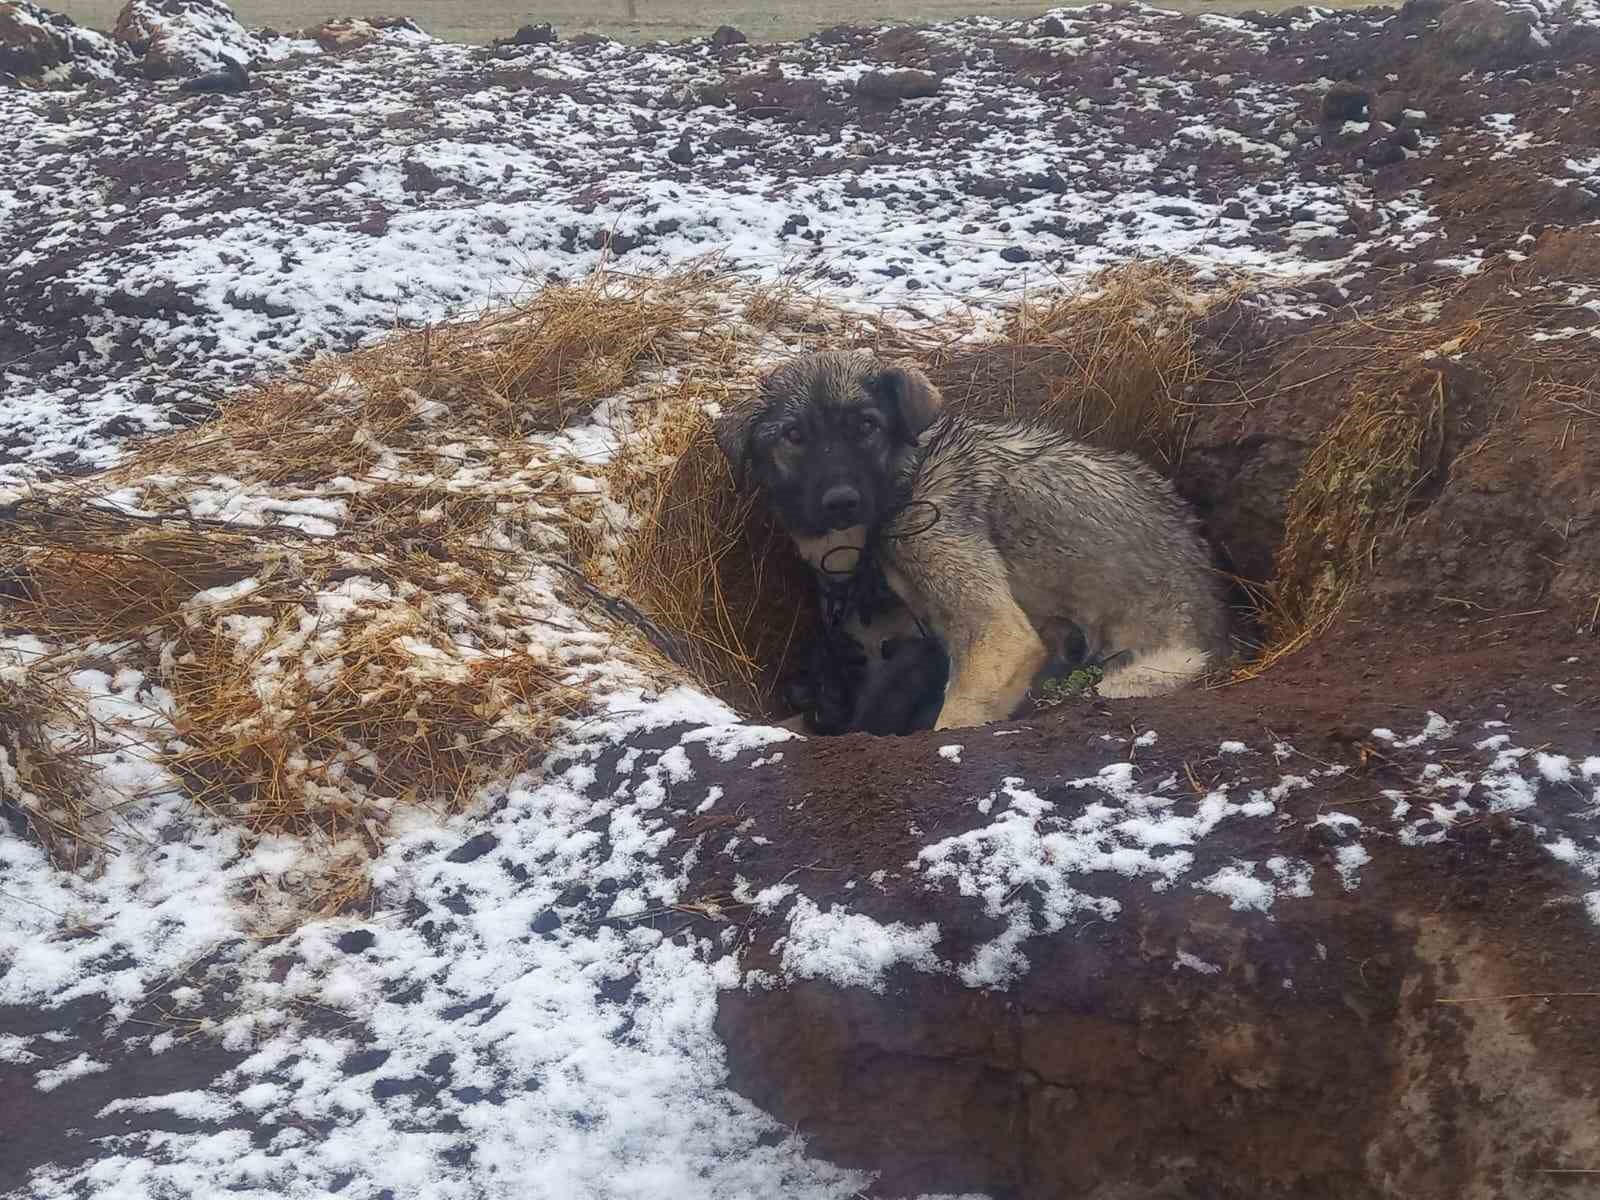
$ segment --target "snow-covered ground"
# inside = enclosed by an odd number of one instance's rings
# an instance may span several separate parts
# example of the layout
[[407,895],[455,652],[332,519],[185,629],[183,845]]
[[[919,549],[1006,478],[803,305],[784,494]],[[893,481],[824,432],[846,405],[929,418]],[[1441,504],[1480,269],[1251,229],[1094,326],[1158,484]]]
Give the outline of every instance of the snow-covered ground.
[[[1416,765],[1410,785],[1356,811],[1321,814],[1336,861],[1331,874],[1290,853],[1203,867],[1195,850],[1215,833],[1286,825],[1286,807],[1340,768],[1300,768],[1293,747],[1236,736],[1218,745],[1219,771],[1237,773],[1197,800],[1108,741],[1103,767],[1066,785],[1084,801],[1068,810],[1020,776],[966,798],[970,828],[924,839],[891,873],[978,904],[1002,932],[959,960],[940,955],[937,924],[892,924],[808,897],[803,882],[742,881],[738,900],[784,928],[774,973],[745,970],[731,936],[662,931],[701,857],[738,847],[679,834],[689,817],[728,807],[704,769],[750,759],[754,779],[778,770],[788,733],[739,723],[722,704],[593,654],[602,638],[538,576],[525,582],[543,628],[564,628],[596,714],[563,725],[541,761],[453,818],[397,806],[374,864],[371,915],[299,922],[285,938],[258,937],[302,890],[306,846],[288,837],[252,838],[195,806],[158,757],[176,732],[172,696],[105,646],[66,681],[106,734],[90,760],[117,810],[113,854],[98,874],[57,871],[32,839],[0,825],[0,1005],[35,1010],[31,1032],[0,1036],[0,1063],[26,1067],[43,1099],[134,1062],[152,1080],[193,1041],[220,1042],[231,1061],[185,1088],[107,1101],[81,1154],[0,1184],[11,1197],[484,1197],[619,1198],[854,1197],[869,1180],[829,1164],[731,1089],[714,1022],[719,991],[815,978],[876,988],[899,966],[996,988],[1026,972],[1029,940],[1121,912],[1105,881],[1224,897],[1242,920],[1264,921],[1317,888],[1355,889],[1377,851],[1446,843],[1452,828],[1495,812],[1527,825],[1600,924],[1600,761],[1586,745],[1522,747],[1515,727],[1470,729],[1443,716],[1370,737]],[[1128,258],[1173,254],[1203,267],[1354,286],[1382,255],[1436,237],[1439,220],[1419,193],[1379,194],[1362,169],[1318,153],[1305,119],[1327,81],[1271,82],[1272,29],[1218,16],[1185,27],[1183,56],[1161,49],[1170,15],[1133,8],[1059,16],[1064,37],[977,18],[922,35],[944,81],[937,95],[884,111],[857,103],[848,87],[872,62],[873,36],[748,49],[727,69],[710,47],[539,46],[504,55],[397,35],[348,56],[285,57],[242,97],[191,98],[145,82],[78,96],[0,89],[0,478],[109,463],[130,437],[189,419],[225,390],[317,351],[349,347],[597,267],[649,270],[711,253],[753,277],[788,278],[849,304],[925,315],[953,305],[996,306]],[[1082,76],[1053,84],[1018,71],[1033,50],[1077,57]],[[1360,40],[1384,19],[1307,10],[1294,21]],[[14,636],[0,644],[0,687],[53,647]],[[1165,69],[1099,71],[1096,55],[1121,45],[1147,46]],[[343,512],[325,495],[290,517],[314,534],[336,530]],[[1207,64],[1244,53],[1263,65],[1261,79],[1217,80]],[[954,768],[986,732],[928,752]],[[1183,951],[1172,967],[1210,977],[1218,967]],[[1496,144],[1521,135],[1501,121],[1483,131]],[[0,784],[16,788],[15,765],[0,755]]]
[[[650,694],[617,670],[599,716],[570,726],[539,770],[492,790],[469,815],[453,821],[400,812],[376,863],[371,917],[308,922],[282,941],[252,940],[244,884],[287,886],[300,858],[287,838],[244,844],[237,828],[205,819],[131,740],[108,755],[109,779],[126,788],[129,841],[97,879],[54,871],[31,840],[0,836],[0,881],[8,939],[0,1003],[63,1011],[62,1026],[0,1043],[5,1061],[29,1066],[41,1094],[108,1068],[92,1048],[98,1031],[115,1031],[114,1052],[155,1077],[182,1037],[218,1039],[237,1061],[197,1086],[113,1100],[96,1117],[148,1121],[122,1136],[103,1136],[88,1162],[41,1169],[11,1196],[62,1197],[393,1195],[397,1197],[851,1197],[867,1180],[807,1156],[804,1143],[729,1090],[713,1024],[719,990],[814,978],[878,989],[893,966],[957,975],[968,987],[1002,986],[1027,970],[1027,942],[1085,921],[1116,921],[1122,904],[1102,893],[1108,877],[1216,893],[1256,920],[1313,892],[1314,865],[1289,854],[1197,872],[1194,853],[1214,831],[1292,823],[1285,804],[1343,768],[1300,770],[1291,745],[1229,742],[1219,753],[1241,775],[1277,777],[1270,787],[1220,783],[1196,803],[1170,774],[1142,772],[1112,743],[1103,770],[1066,784],[1085,798],[1069,812],[1013,778],[969,802],[993,821],[926,844],[904,869],[932,889],[955,887],[1004,927],[964,963],[940,958],[938,925],[882,924],[841,904],[822,910],[790,882],[736,897],[783,924],[780,978],[742,969],[728,933],[665,937],[659,920],[690,900],[687,874],[712,842],[678,837],[680,823],[721,798],[697,778],[713,760],[770,772],[789,733],[738,723],[724,707],[683,687]],[[1498,812],[1532,825],[1549,855],[1570,866],[1600,922],[1600,758],[1519,746],[1510,727],[1465,730],[1435,714],[1417,731],[1372,730],[1373,742],[1416,757],[1413,785],[1357,812],[1325,811],[1339,866],[1317,886],[1358,889],[1371,847],[1444,843],[1453,827]],[[72,682],[112,723],[147,729],[160,722],[164,696],[136,675],[82,671]],[[88,998],[103,1015],[85,1029],[60,1006]],[[1213,964],[1179,955],[1173,967],[1214,974]]]
[[[295,54],[258,70],[254,89],[235,97],[191,97],[142,80],[66,101],[52,92],[0,89],[0,305],[13,310],[11,336],[0,341],[0,475],[108,464],[128,436],[196,418],[224,389],[320,350],[343,350],[392,330],[480,307],[601,264],[643,270],[709,253],[750,274],[791,277],[858,305],[936,311],[952,305],[999,304],[1133,257],[1176,255],[1213,268],[1245,268],[1289,279],[1360,277],[1378,253],[1424,242],[1437,226],[1420,194],[1377,195],[1361,167],[1316,154],[1322,132],[1305,121],[1327,81],[1215,80],[1208,64],[1238,56],[1265,65],[1274,30],[1219,16],[1184,25],[1180,57],[1163,40],[1173,15],[1136,7],[1061,14],[1065,37],[1038,37],[1036,26],[977,19],[931,29],[921,40],[943,79],[937,95],[883,110],[852,95],[853,80],[880,62],[873,35],[740,50],[725,63],[705,42],[667,47],[555,44],[495,52],[394,32],[352,55]],[[1075,73],[1023,72],[1032,53],[1078,63],[1096,90],[1086,95]],[[1371,34],[1373,17],[1317,12],[1346,41]],[[1111,51],[1148,65],[1094,68]]]

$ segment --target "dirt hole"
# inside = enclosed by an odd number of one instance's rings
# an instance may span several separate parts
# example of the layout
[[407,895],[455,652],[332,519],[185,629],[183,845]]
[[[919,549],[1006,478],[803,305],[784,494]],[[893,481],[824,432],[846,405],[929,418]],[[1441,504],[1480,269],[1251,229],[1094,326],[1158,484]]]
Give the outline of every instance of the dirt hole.
[[[909,352],[942,392],[949,409],[985,417],[1032,417],[1099,446],[1135,452],[1184,487],[1184,448],[1201,388],[1238,352],[1225,335],[1242,322],[1242,286],[1196,285],[1186,269],[1168,264],[1137,264],[1105,273],[1084,293],[1032,302],[1018,309],[994,338],[907,346],[878,328],[850,330],[821,344],[872,347],[889,359]],[[631,497],[639,527],[603,569],[616,588],[676,638],[686,664],[703,686],[749,716],[783,720],[795,712],[784,696],[784,681],[804,669],[805,646],[818,626],[817,585],[760,497],[741,493],[703,413],[691,397],[657,424],[653,440],[627,448],[608,469],[614,492]],[[1261,645],[1266,592],[1236,576],[1228,550],[1217,546],[1218,569],[1229,579],[1239,636],[1247,648]],[[756,322],[797,320],[781,301],[765,295],[746,309]]]

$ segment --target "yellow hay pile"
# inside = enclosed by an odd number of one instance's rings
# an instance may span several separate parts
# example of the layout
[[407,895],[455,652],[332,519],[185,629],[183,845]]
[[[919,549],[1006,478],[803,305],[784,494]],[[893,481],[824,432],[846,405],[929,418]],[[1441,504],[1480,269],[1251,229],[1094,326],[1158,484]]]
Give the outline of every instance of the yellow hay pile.
[[289,534],[127,516],[79,495],[46,507],[28,503],[0,532],[0,541],[29,555],[19,598],[5,607],[6,625],[21,625],[58,648],[63,667],[82,661],[72,646],[104,647],[158,679],[173,698],[168,762],[202,804],[257,831],[348,834],[398,799],[460,805],[482,781],[536,748],[550,720],[577,707],[578,696],[559,682],[562,671],[538,644],[519,643],[494,611],[514,601],[505,575],[425,555],[369,553]]
[[[528,766],[553,723],[574,712],[617,663],[647,678],[670,669],[635,627],[612,619],[621,598],[670,635],[684,673],[751,714],[768,705],[777,669],[808,623],[812,584],[758,502],[737,493],[707,415],[750,398],[760,374],[787,355],[824,346],[864,346],[925,363],[956,405],[1042,412],[1092,440],[1170,454],[1195,366],[1193,323],[1204,310],[1181,272],[1142,267],[1103,277],[1084,297],[1027,305],[975,348],[973,319],[903,326],[834,308],[791,288],[754,288],[700,269],[651,280],[604,275],[580,287],[549,287],[522,304],[472,320],[400,334],[368,349],[320,361],[238,397],[213,424],[145,444],[126,464],[85,482],[43,490],[0,521],[0,554],[20,568],[0,597],[0,627],[37,638],[53,652],[29,677],[36,690],[96,656],[144,673],[164,698],[149,743],[197,802],[257,833],[295,833],[328,849],[305,904],[320,912],[361,898],[364,861],[398,803],[459,807],[486,782]],[[51,837],[85,836],[91,815],[59,734],[76,720],[35,691],[11,693],[0,714],[13,773],[39,798],[28,814]],[[623,433],[615,451],[590,457],[605,425]]]
[[84,714],[66,693],[25,677],[19,670],[0,670],[0,797],[15,803],[58,864],[76,870],[94,845],[94,835],[87,832],[100,814],[91,785],[90,773],[81,760],[84,745],[64,744],[68,730],[85,726]]
[[990,416],[1038,416],[1079,438],[1108,448],[1140,451],[1165,468],[1177,465],[1193,392],[1205,373],[1197,349],[1197,325],[1239,299],[1245,284],[1237,279],[1200,286],[1190,268],[1167,262],[1138,262],[1097,275],[1084,291],[1070,295],[1050,294],[1023,303],[1007,322],[1001,337],[981,344],[954,344],[932,360],[930,373],[952,403]]
[[1400,533],[1411,516],[1416,495],[1441,466],[1450,392],[1445,359],[1468,348],[1486,331],[1483,317],[1442,326],[1412,304],[1373,320],[1357,319],[1336,328],[1317,342],[1318,350],[1343,355],[1344,402],[1339,415],[1312,450],[1289,497],[1283,538],[1275,558],[1274,579],[1263,610],[1269,646],[1263,656],[1241,668],[1242,676],[1251,678],[1327,629],[1371,569],[1385,541]]
[[318,361],[230,402],[216,423],[151,444],[118,474],[133,478],[205,456],[212,470],[260,481],[319,480],[340,474],[361,478],[387,462],[417,460],[428,466],[436,457],[438,428],[475,443],[477,452],[541,431],[558,430],[641,377],[699,351],[696,340],[726,320],[707,300],[713,276],[693,270],[658,278],[599,277],[583,286],[550,286],[522,302],[477,318],[400,333],[372,347]]

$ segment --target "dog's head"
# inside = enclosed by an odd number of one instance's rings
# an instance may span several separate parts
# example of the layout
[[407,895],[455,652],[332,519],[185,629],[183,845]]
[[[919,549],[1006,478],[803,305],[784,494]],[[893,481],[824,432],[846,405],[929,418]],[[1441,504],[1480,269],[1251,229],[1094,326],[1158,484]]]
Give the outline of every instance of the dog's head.
[[725,419],[718,428],[718,442],[742,477],[746,474],[766,489],[782,523],[797,538],[816,538],[834,531],[875,526],[892,503],[894,483],[903,465],[914,455],[918,438],[940,413],[942,398],[924,374],[913,367],[886,364],[868,351],[812,353],[794,360],[764,378],[756,402]]

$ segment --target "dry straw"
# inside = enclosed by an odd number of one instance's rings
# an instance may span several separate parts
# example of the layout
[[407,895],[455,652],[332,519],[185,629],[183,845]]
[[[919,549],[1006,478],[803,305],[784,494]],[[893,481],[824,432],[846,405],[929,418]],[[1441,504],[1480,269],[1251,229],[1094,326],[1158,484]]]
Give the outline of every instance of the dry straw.
[[66,693],[31,679],[0,678],[0,798],[15,803],[59,866],[76,870],[99,843],[89,830],[103,812],[82,757],[85,746],[70,731],[89,728],[85,715]]
[[964,313],[910,328],[839,312],[794,287],[759,290],[746,305],[746,316],[754,322],[823,339],[829,346],[869,347],[888,358],[911,358],[928,373],[952,408],[988,417],[1038,417],[1099,446],[1175,456],[1194,390],[1206,375],[1197,337],[1200,324],[1233,307],[1248,289],[1245,277],[1201,279],[1184,263],[1139,261],[1100,271],[1072,292],[1051,290],[1024,299],[996,326]]
[[[321,361],[239,396],[213,424],[148,443],[126,464],[91,481],[52,490],[0,521],[0,552],[20,565],[0,619],[57,647],[64,666],[109,643],[171,693],[169,765],[201,804],[255,832],[296,832],[337,847],[380,844],[384,815],[400,802],[459,807],[486,781],[518,769],[537,754],[552,723],[585,702],[538,632],[549,623],[527,583],[542,561],[561,566],[541,587],[576,570],[588,584],[561,588],[566,603],[602,621],[597,593],[626,599],[673,637],[688,674],[750,714],[769,706],[777,673],[808,623],[812,584],[759,501],[740,493],[711,432],[711,414],[750,399],[761,372],[786,355],[825,345],[865,346],[924,364],[954,405],[985,412],[1038,413],[1091,440],[1173,461],[1181,447],[1188,393],[1200,374],[1194,325],[1228,293],[1201,293],[1181,269],[1142,265],[1107,274],[1076,300],[1042,297],[978,340],[972,318],[904,324],[838,309],[792,286],[752,288],[701,267],[654,280],[610,275],[576,287],[554,287],[477,319],[397,335],[368,349]],[[48,726],[74,723],[31,692],[11,694],[0,720],[36,794],[57,798],[40,827],[74,837],[91,821],[70,759],[52,755]],[[606,463],[585,464],[531,436],[563,428],[603,410],[627,436]],[[197,488],[259,500],[250,525],[194,518],[191,499]],[[319,910],[360,899],[362,871],[329,868],[305,902]],[[634,630],[615,625],[616,644],[591,651],[654,671],[663,666]],[[333,505],[337,535],[278,519],[305,502]]]
[[1338,416],[1309,453],[1288,499],[1285,525],[1263,614],[1268,640],[1265,652],[1239,669],[1239,678],[1252,678],[1326,631],[1371,572],[1385,544],[1400,533],[1415,512],[1416,499],[1442,468],[1450,393],[1444,358],[1467,348],[1484,333],[1484,321],[1476,319],[1445,327],[1400,311],[1372,320],[1356,318],[1319,337],[1315,345],[1324,357],[1331,352],[1343,365],[1320,374],[1310,383],[1334,379],[1343,383]]
[[[1184,267],[1141,263],[1103,273],[1072,297],[1047,296],[1026,304],[990,335],[976,338],[970,319],[908,328],[838,310],[793,287],[760,288],[744,299],[743,316],[800,349],[816,344],[869,347],[889,359],[913,359],[927,370],[952,407],[989,416],[1038,416],[1101,446],[1142,451],[1160,464],[1175,465],[1190,412],[1186,400],[1202,374],[1196,327],[1203,318],[1237,299],[1241,286],[1233,282],[1202,289]],[[729,465],[716,444],[703,410],[749,402],[756,384],[746,347],[735,341],[723,361],[697,361],[685,369],[676,388],[658,394],[649,435],[627,449],[604,472],[617,495],[625,498],[637,519],[608,576],[613,586],[681,636],[698,680],[749,713],[772,705],[774,684],[812,621],[812,582],[759,502],[737,491]]]

